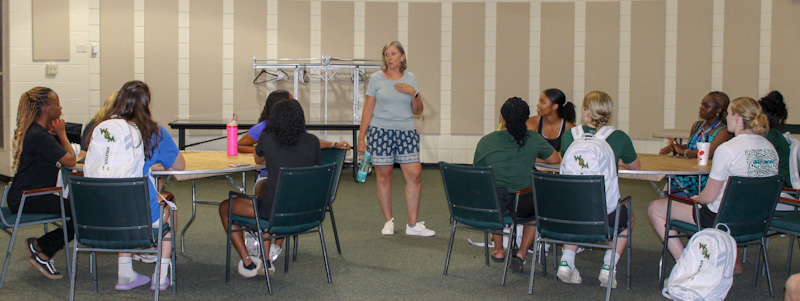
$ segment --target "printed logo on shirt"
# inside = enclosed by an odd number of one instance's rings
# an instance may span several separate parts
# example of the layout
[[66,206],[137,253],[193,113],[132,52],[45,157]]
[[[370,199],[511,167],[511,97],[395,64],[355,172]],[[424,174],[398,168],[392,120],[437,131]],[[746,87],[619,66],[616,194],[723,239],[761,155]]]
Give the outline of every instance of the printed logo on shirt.
[[110,134],[107,128],[101,128],[100,130],[104,137],[108,142],[114,142],[115,140],[116,139],[112,136]]
[[749,149],[745,151],[746,158],[748,165],[748,176],[753,177],[763,177],[776,175],[778,172],[778,157],[775,151],[770,149]]

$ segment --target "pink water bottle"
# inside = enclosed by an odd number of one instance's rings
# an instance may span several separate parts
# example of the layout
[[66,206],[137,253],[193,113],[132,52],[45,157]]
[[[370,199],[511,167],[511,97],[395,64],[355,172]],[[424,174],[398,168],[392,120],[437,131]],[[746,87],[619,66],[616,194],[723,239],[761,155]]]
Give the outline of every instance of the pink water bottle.
[[238,156],[238,126],[237,118],[236,114],[233,114],[233,117],[226,126],[227,132],[227,156]]

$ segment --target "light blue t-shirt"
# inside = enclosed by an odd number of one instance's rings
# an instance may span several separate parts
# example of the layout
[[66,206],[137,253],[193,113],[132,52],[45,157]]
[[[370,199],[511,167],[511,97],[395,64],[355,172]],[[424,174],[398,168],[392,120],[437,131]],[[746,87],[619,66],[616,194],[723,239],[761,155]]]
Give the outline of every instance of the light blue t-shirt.
[[375,105],[371,121],[370,126],[386,129],[395,130],[415,130],[415,126],[411,106],[412,96],[395,90],[394,83],[405,83],[411,86],[417,91],[419,91],[415,77],[410,71],[404,71],[404,75],[399,80],[393,81],[386,79],[381,72],[372,73],[366,93],[367,96],[375,97]]
[[266,126],[266,120],[259,122],[248,130],[248,134],[253,140],[258,141],[259,138],[261,133],[262,133]]
[[[174,142],[168,131],[163,127],[158,125],[161,137],[158,143],[158,147],[154,150],[150,159],[145,159],[143,170],[143,174],[147,175],[152,165],[158,163],[162,164],[165,169],[172,167],[180,151]],[[154,222],[160,218],[159,203],[157,196],[157,190],[151,182],[149,189],[151,212],[151,221]]]

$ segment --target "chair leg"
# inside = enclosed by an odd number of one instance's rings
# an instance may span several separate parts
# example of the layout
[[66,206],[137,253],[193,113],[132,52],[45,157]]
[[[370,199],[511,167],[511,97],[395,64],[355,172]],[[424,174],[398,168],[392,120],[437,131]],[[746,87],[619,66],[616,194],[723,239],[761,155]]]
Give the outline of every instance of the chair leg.
[[668,245],[670,227],[668,220],[665,226],[665,233],[663,239],[662,248],[662,252],[661,257],[659,263],[659,279],[658,277],[659,285],[659,290],[662,290],[664,286],[664,282],[666,277],[666,265]]
[[770,294],[771,297],[774,297],[774,293],[772,284],[771,277],[769,270],[768,255],[768,251],[765,244],[765,240],[762,236],[761,243],[761,251],[762,249],[761,255],[763,258],[766,271],[767,280]]
[[97,268],[96,259],[96,252],[91,252],[90,255],[90,263],[91,261],[90,268],[92,276],[93,286],[93,292],[97,293],[98,291],[98,280],[97,271],[96,266]]
[[[544,252],[543,246],[539,241],[538,235],[535,235],[534,240],[534,254],[533,254],[530,272],[528,290],[528,294],[531,296],[534,283],[536,259],[538,259],[541,255],[543,264],[546,259],[542,254],[539,254]],[[544,264],[542,269],[545,270]]]
[[[787,253],[786,266],[786,278],[788,279],[790,275],[792,254],[793,252],[793,248],[795,237],[794,235],[789,235],[789,239],[790,239]],[[800,240],[798,242],[800,245]]]
[[484,232],[484,242],[485,258],[485,262],[486,266],[490,266],[489,257],[489,240],[488,238],[489,234],[488,232]]
[[5,278],[8,266],[9,266],[11,256],[15,239],[17,232],[17,228],[15,227],[12,232],[7,251],[7,254],[5,258],[2,274],[2,276],[0,276],[0,289],[1,287],[2,289]]
[[[608,282],[606,296],[605,300],[607,301],[610,300],[610,296],[613,285],[614,279],[615,281],[615,276],[616,264],[611,264],[610,263],[609,278],[610,278]],[[618,241],[618,234],[616,234],[617,229],[616,227],[614,228],[615,234],[612,243],[612,249],[611,247],[612,257],[612,263],[614,259],[613,259],[616,255],[616,249]]]
[[[176,257],[175,220],[175,214],[174,210],[170,216],[172,223],[173,227],[170,228],[171,233],[171,237],[169,240],[171,243],[170,269],[170,276],[171,284],[173,288],[173,294],[177,294],[177,282],[176,261]],[[160,256],[160,254],[157,255]]]
[[157,245],[157,257],[155,269],[155,277],[150,281],[158,281],[150,284],[155,286],[154,295],[154,300],[159,300],[160,284],[160,279],[161,271],[160,267],[162,262],[161,252],[163,245],[163,238],[159,237]]
[[318,228],[319,232],[321,245],[322,249],[324,262],[325,264],[327,280],[328,283],[332,283],[331,273],[330,270],[328,258],[328,255],[325,242],[324,233],[321,225]]
[[231,246],[231,224],[229,221],[228,225],[226,249],[226,255],[225,282],[226,284],[230,283],[230,274]]
[[[445,265],[443,273],[445,275],[447,275],[451,256],[452,249],[453,245],[457,222],[453,221],[452,226],[449,242],[448,248],[447,252]],[[487,262],[488,264],[488,260],[487,258]]]
[[557,282],[557,271],[559,264],[557,260],[559,259],[557,243],[551,243],[551,248],[552,248],[554,252],[553,257],[553,280]]
[[516,229],[515,225],[512,225],[512,227],[509,233],[509,237],[504,258],[503,276],[502,279],[501,286],[504,286],[507,274],[509,263],[509,258],[514,255],[511,254],[513,253],[512,246],[514,245],[515,237],[515,233]]
[[298,249],[298,238],[300,238],[296,235],[292,238],[294,238],[294,248],[292,258],[292,262],[296,262]]
[[341,250],[339,238],[334,215],[333,210],[331,205],[328,205],[328,210],[330,214],[332,227],[336,244],[338,254],[341,255]]
[[[260,229],[256,232],[258,239],[256,239],[258,245],[259,251],[259,255],[264,265],[264,271],[268,288],[268,292],[271,296],[273,293],[271,285],[271,278],[269,274],[267,265],[273,264],[267,259],[268,254],[264,254],[263,241],[263,234]],[[288,241],[287,244],[288,247]],[[287,262],[288,264],[288,259]]]
[[[74,301],[75,297],[76,276],[77,258],[77,241],[74,245],[72,252],[73,252],[72,262],[70,263],[72,266],[71,270],[69,271],[70,287],[70,301]],[[64,250],[68,253],[70,251]]]

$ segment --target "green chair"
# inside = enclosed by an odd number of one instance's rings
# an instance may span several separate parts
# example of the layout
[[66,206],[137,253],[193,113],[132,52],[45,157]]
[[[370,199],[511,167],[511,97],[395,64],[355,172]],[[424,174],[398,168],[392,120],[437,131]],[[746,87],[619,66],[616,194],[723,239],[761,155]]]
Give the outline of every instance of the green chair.
[[[174,240],[175,235],[174,226],[174,211],[170,210],[171,221],[156,229],[152,228],[149,191],[150,182],[146,177],[134,178],[89,178],[78,176],[68,176],[65,182],[69,189],[75,232],[75,241],[72,248],[74,258],[70,276],[70,300],[74,300],[76,277],[77,255],[79,251],[90,252],[90,263],[94,292],[98,291],[96,252],[107,252],[150,253],[157,256],[156,267],[160,267],[162,245],[163,241],[172,241],[171,247],[170,278],[173,293],[177,293],[175,264],[176,256]],[[160,275],[160,268],[156,268],[156,280]],[[159,296],[159,290],[155,289],[155,301]],[[167,232],[171,233],[171,238],[163,238]],[[142,249],[154,246],[155,250]],[[160,206],[159,212],[163,212],[164,206]]]
[[[453,221],[443,275],[447,275],[449,267],[455,234],[457,228],[462,228],[480,231],[484,233],[484,252],[486,265],[489,266],[488,233],[508,236],[508,244],[505,248],[507,251],[504,262],[503,275],[501,285],[505,283],[513,242],[516,235],[516,227],[511,216],[503,216],[500,203],[497,198],[494,174],[491,167],[479,167],[465,166],[440,162],[440,168],[449,209]],[[507,234],[501,229],[511,225],[511,231]]]
[[[62,189],[61,187],[55,187],[23,191],[18,213],[12,213],[10,209],[7,205],[7,195],[11,185],[10,181],[5,187],[0,205],[0,229],[11,235],[0,281],[0,288],[2,288],[10,261],[15,239],[19,228],[28,226],[39,225],[43,225],[45,233],[48,232],[46,224],[60,222],[62,226],[71,218],[65,216]],[[28,198],[47,194],[56,194],[62,198],[61,207],[61,214],[23,213],[23,209]],[[65,252],[68,274],[70,271],[69,265],[70,261],[69,252]],[[68,250],[68,242],[67,231],[64,231],[65,250]],[[13,230],[9,233],[8,228]]]
[[[627,204],[628,223],[620,227],[619,222],[620,210],[616,211],[614,224],[612,228],[608,219],[604,177],[600,175],[565,175],[536,172],[532,170],[531,175],[538,236],[535,240],[535,253],[533,258],[539,258],[539,253],[544,251],[540,245],[546,242],[554,244],[569,244],[615,250],[619,236],[628,238],[626,247],[627,259],[627,288],[630,289],[631,279],[631,231],[626,235],[617,234],[621,228],[631,229],[631,198],[627,197],[619,202],[618,209]],[[535,259],[531,264],[531,270],[528,293],[532,295],[535,276]],[[557,249],[554,245],[554,261],[553,272],[555,280],[558,258]],[[605,300],[609,300],[612,287],[609,282]],[[615,266],[611,265],[610,275],[615,275]],[[612,246],[597,243],[611,241]]]
[[[269,220],[258,218],[248,218],[232,214],[233,198],[238,197],[246,198],[252,200],[254,212],[259,212],[257,203],[254,198],[234,191],[229,192],[228,225],[226,264],[226,283],[230,283],[231,237],[231,233],[249,230],[257,231],[256,237],[263,237],[257,241],[261,260],[266,266],[269,262],[263,251],[263,240],[268,240],[312,233],[319,233],[328,284],[332,282],[323,229],[321,225],[326,213],[326,208],[329,204],[331,189],[337,168],[336,163],[314,167],[281,168],[277,176],[275,198]],[[272,294],[271,278],[265,267],[265,273],[269,294]],[[240,229],[232,230],[232,225],[239,225]],[[288,266],[288,255],[285,260]]]
[[[770,296],[774,295],[769,269],[765,236],[770,226],[783,183],[782,176],[775,176],[758,178],[740,177],[732,176],[728,178],[723,197],[713,226],[722,223],[728,226],[738,246],[758,245],[762,257],[765,263],[766,272]],[[678,239],[682,237],[688,237],[701,230],[699,223],[695,220],[695,225],[671,219],[672,203],[674,201],[692,205],[695,211],[695,216],[699,216],[699,203],[694,200],[675,195],[669,195],[668,200],[666,229],[659,266],[660,272],[659,277],[660,289],[662,289],[666,275],[667,243],[669,239]],[[757,283],[760,260],[756,260],[752,286],[756,287]],[[669,235],[670,230],[678,231],[677,235]]]
[[[789,212],[785,212],[781,215],[775,214],[770,225],[770,231],[774,231],[769,236],[777,234],[785,234],[789,236],[789,240],[786,265],[786,277],[790,277],[791,262],[794,242],[796,237],[800,237],[800,211],[797,210],[800,208],[800,201],[793,199],[781,197],[779,203],[795,206],[795,211]],[[800,248],[800,240],[798,240],[798,245]]]

